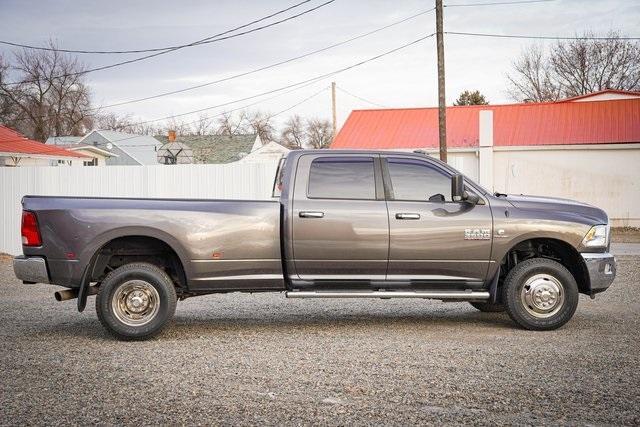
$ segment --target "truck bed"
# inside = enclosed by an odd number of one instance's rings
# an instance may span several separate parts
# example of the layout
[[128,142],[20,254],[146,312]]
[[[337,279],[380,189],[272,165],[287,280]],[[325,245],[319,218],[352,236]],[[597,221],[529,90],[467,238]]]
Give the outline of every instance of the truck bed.
[[79,266],[87,265],[100,248],[112,241],[124,236],[140,236],[156,239],[168,245],[179,257],[184,267],[189,289],[197,292],[236,289],[284,289],[280,244],[280,210],[278,201],[104,198],[26,196],[23,200],[23,208],[36,213],[43,240],[43,247],[25,247],[25,255],[37,255],[46,257],[51,282],[64,286],[79,287],[83,272]]

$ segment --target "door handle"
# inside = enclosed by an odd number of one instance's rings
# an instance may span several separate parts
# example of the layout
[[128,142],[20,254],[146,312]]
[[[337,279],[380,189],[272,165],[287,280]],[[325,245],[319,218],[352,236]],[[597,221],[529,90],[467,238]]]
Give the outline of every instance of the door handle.
[[299,213],[299,217],[304,218],[322,218],[324,217],[324,213],[323,212],[311,211],[302,211],[300,212]]
[[396,213],[395,218],[401,220],[416,220],[420,219],[420,215],[416,213]]

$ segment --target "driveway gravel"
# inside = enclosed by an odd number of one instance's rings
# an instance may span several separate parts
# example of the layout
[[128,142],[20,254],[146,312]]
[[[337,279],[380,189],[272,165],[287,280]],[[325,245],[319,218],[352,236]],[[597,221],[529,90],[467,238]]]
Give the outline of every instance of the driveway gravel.
[[550,332],[530,332],[516,328],[505,314],[482,314],[465,303],[407,300],[288,300],[279,294],[208,296],[180,301],[173,326],[153,341],[128,343],[115,341],[104,332],[96,318],[91,296],[86,313],[75,312],[75,301],[56,303],[53,298],[54,285],[23,285],[14,278],[8,257],[0,260],[0,425],[109,424],[241,424],[264,425],[336,424],[347,425],[384,424],[397,425],[418,424],[640,424],[640,256],[619,256],[618,277],[612,288],[592,301],[582,295],[576,316],[562,329]]

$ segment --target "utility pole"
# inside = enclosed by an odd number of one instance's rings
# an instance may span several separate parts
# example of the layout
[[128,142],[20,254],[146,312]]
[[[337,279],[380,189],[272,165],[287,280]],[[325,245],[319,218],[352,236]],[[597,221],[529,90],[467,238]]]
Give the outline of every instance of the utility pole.
[[332,118],[333,134],[333,138],[334,140],[336,135],[337,129],[337,124],[336,103],[336,83],[332,81],[331,85],[332,105]]
[[437,58],[438,84],[438,102],[439,148],[440,160],[447,163],[446,132],[446,109],[445,86],[445,73],[444,54],[443,31],[443,7],[442,0],[435,0],[436,24]]

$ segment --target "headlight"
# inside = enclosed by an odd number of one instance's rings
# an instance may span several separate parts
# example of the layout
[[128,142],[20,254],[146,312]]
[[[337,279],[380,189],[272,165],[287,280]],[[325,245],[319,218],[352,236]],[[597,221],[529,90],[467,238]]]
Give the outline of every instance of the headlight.
[[605,247],[608,245],[609,229],[608,225],[596,225],[591,228],[584,237],[582,242],[583,246],[588,247]]

